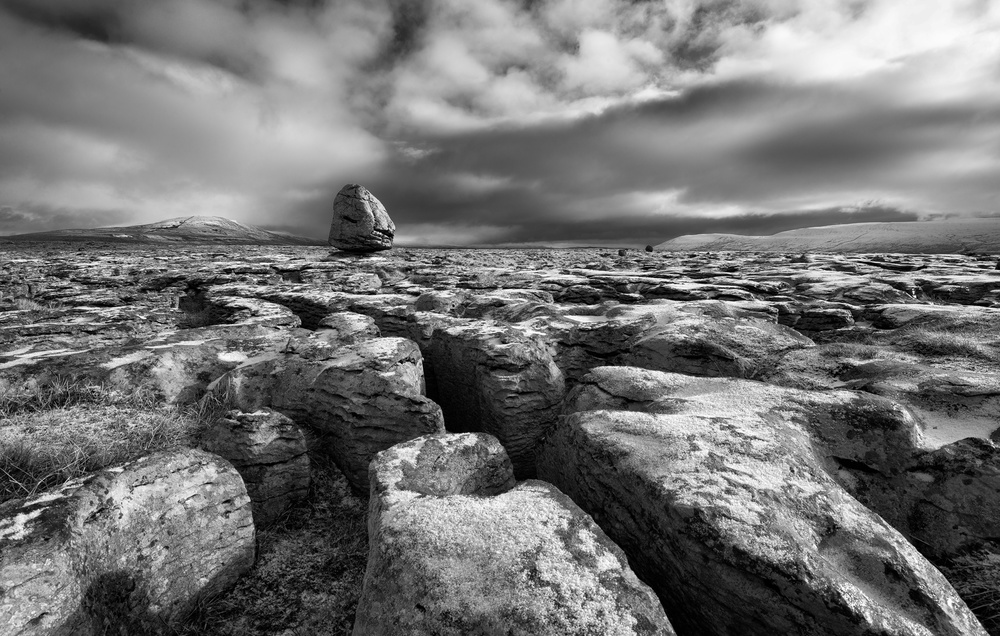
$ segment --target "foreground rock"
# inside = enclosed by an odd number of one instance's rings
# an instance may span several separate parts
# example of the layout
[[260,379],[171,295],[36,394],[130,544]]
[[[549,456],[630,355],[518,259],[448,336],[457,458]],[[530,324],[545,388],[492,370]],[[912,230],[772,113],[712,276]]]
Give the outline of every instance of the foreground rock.
[[255,535],[249,500],[241,478],[229,463],[204,451],[188,450],[154,455],[83,479],[14,507],[0,507],[0,635],[38,635],[161,634],[187,616],[200,598],[208,597],[228,587],[254,563]]
[[436,387],[435,394],[448,420],[450,430],[458,432],[484,432],[498,437],[513,463],[515,473],[519,478],[532,477],[535,471],[535,452],[540,441],[555,420],[565,390],[563,375],[543,341],[513,328],[478,323],[437,329],[432,332],[426,355]]
[[342,250],[356,252],[371,252],[392,249],[395,226],[381,202],[364,187],[356,184],[347,184],[338,192],[333,205],[334,210],[329,239],[330,245]]
[[309,462],[304,434],[300,428],[284,415],[267,409],[251,413],[232,411],[212,424],[201,436],[200,447],[220,456],[232,463],[243,479],[252,502],[253,519],[257,527],[267,526],[294,504],[304,498],[309,488]]
[[625,549],[646,579],[652,582],[680,634],[729,635],[809,634],[814,635],[968,636],[986,633],[942,575],[893,528],[846,493],[826,471],[837,469],[838,460],[890,470],[915,449],[919,438],[914,421],[888,403],[846,391],[815,393],[782,389],[750,381],[700,378],[628,368],[597,368],[568,399],[567,416],[549,437],[539,462],[539,474],[567,492]]
[[456,636],[470,634],[523,636],[576,634],[629,635],[674,635],[655,594],[631,572],[624,555],[577,505],[548,483],[529,481],[515,485],[509,459],[495,437],[479,434],[429,435],[381,452],[371,466],[370,556],[354,629],[354,636],[393,634]]
[[295,353],[263,355],[232,370],[208,387],[214,398],[245,412],[252,412],[265,407],[274,409],[311,428],[320,436],[321,449],[330,455],[358,491],[368,489],[368,465],[376,453],[406,440],[445,430],[441,407],[423,395],[425,389],[421,353],[414,342],[400,338],[377,338],[335,348],[312,348],[300,355]]

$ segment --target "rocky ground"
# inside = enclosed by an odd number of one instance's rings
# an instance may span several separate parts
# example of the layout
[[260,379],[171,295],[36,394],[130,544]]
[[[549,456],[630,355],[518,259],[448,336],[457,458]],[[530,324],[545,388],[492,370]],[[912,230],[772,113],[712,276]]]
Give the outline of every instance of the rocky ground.
[[[0,510],[0,584],[12,599],[17,570],[42,553],[80,572],[80,536],[105,531],[83,513],[92,499],[135,472],[173,475],[188,465],[239,471],[258,532],[257,564],[230,593],[197,611],[201,633],[216,633],[258,594],[282,607],[242,613],[244,633],[318,633],[316,615],[337,614],[330,632],[364,633],[461,633],[510,627],[511,633],[844,634],[985,634],[968,606],[994,635],[999,633],[995,542],[1000,535],[1000,456],[994,443],[1000,423],[1000,278],[995,257],[948,255],[826,255],[568,250],[396,249],[374,255],[347,254],[316,247],[162,246],[27,244],[5,245],[0,256],[0,392],[12,395],[67,381],[150,393],[159,403],[216,413],[195,438],[198,456],[168,456],[65,490],[59,514],[81,521],[61,548],[46,543],[44,528],[30,526],[50,500],[8,501]],[[348,536],[341,564],[308,549],[320,536],[308,518],[333,506]],[[269,572],[285,568],[312,586],[294,599],[275,593]],[[370,491],[368,572],[362,589],[357,555],[366,538],[357,513]],[[169,605],[168,622],[190,612],[197,592],[188,589],[146,611]],[[246,551],[226,546],[240,557],[217,568],[226,583],[247,568]],[[0,424],[0,442],[9,444],[31,426]],[[66,590],[66,616],[74,616],[74,591]],[[29,623],[49,611],[19,613]]]

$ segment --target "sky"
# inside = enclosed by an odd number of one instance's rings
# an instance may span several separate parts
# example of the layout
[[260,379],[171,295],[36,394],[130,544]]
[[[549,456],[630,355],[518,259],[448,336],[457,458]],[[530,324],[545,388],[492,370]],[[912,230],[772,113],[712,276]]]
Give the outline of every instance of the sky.
[[870,221],[903,221],[1000,215],[1000,2],[993,0],[107,0],[0,0],[0,234],[145,223],[181,216],[216,215],[272,229],[325,239],[338,189],[359,182],[383,202],[397,227],[397,245],[521,244],[652,245],[679,235],[708,232],[767,234],[799,227]]

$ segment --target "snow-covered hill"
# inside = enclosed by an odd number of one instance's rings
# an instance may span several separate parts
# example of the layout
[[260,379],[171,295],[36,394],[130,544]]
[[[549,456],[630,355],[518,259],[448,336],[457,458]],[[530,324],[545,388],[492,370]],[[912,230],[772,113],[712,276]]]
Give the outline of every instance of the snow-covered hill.
[[325,245],[326,241],[282,233],[272,232],[224,218],[213,216],[192,216],[173,218],[154,223],[134,226],[58,230],[1,237],[0,240],[19,241],[87,241],[158,244],[163,243],[205,243],[283,245]]
[[861,223],[814,227],[787,231],[768,236],[749,236],[726,234],[684,235],[655,246],[656,251],[732,251],[850,253],[962,253],[980,252],[1000,253],[1000,218],[980,218],[976,219],[955,219],[938,221]]

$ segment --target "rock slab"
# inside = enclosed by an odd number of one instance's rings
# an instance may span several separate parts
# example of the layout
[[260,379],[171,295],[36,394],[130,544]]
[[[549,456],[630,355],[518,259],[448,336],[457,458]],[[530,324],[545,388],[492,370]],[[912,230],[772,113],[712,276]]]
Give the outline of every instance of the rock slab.
[[13,636],[125,634],[161,634],[187,616],[199,599],[224,590],[254,564],[255,534],[248,495],[238,472],[226,461],[205,451],[189,449],[157,454],[71,482],[61,488],[15,506],[0,507],[0,634]]
[[[549,436],[539,460],[539,475],[565,491],[629,554],[640,575],[652,583],[679,633],[710,636],[794,634],[820,636],[980,636],[986,633],[943,576],[890,525],[852,498],[826,471],[834,462],[827,454],[878,467],[891,460],[877,454],[863,455],[881,437],[897,447],[906,447],[914,423],[903,414],[850,391],[810,392],[784,389],[745,380],[702,378],[623,367],[596,368],[567,399],[566,416]],[[867,436],[868,444],[856,443],[859,435]],[[827,428],[822,437],[812,427]]]
[[232,370],[209,387],[210,392],[235,408],[248,412],[271,408],[312,429],[320,437],[317,449],[330,455],[356,490],[368,490],[368,465],[375,454],[396,444],[425,434],[444,431],[444,423],[441,408],[425,396],[422,357],[416,344],[404,338],[375,338],[321,352],[314,351],[307,357],[293,353],[260,356]]
[[347,184],[338,192],[333,205],[333,217],[328,241],[330,245],[344,251],[361,252],[371,252],[392,249],[395,230],[395,226],[381,202],[363,186],[355,184]]
[[231,462],[242,477],[252,502],[253,519],[257,527],[267,526],[294,504],[306,496],[310,482],[309,465],[305,437],[301,429],[284,415],[267,409],[249,413],[234,410],[214,423],[201,436],[199,445],[203,449],[216,454]]
[[370,554],[353,636],[393,634],[456,636],[467,634],[524,636],[578,634],[639,635],[674,635],[654,592],[636,578],[620,549],[594,524],[593,520],[551,484],[532,480],[515,484],[510,461],[498,440],[488,434],[432,434],[398,445],[379,454],[372,463],[369,527]]

